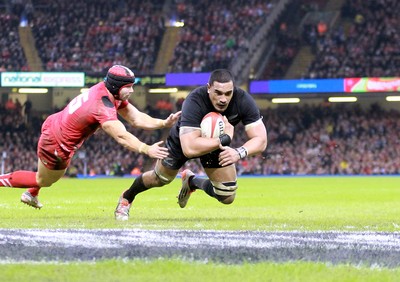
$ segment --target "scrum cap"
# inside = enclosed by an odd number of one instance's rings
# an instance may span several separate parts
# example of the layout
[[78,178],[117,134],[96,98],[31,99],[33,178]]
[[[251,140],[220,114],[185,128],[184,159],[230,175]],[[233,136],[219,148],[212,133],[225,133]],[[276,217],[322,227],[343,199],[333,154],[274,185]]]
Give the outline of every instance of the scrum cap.
[[107,75],[105,79],[105,83],[106,87],[113,95],[116,99],[119,99],[119,93],[121,88],[124,87],[128,86],[133,85],[135,80],[135,76],[133,72],[128,68],[124,66],[120,65],[114,65],[108,70]]

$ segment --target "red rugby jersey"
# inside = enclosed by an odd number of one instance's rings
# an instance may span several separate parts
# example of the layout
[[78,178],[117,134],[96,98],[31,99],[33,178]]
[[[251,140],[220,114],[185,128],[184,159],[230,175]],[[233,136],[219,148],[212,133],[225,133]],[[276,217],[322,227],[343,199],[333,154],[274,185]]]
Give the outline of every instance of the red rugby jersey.
[[61,111],[49,117],[50,118],[54,119],[52,123],[52,130],[57,140],[65,150],[71,151],[79,148],[87,138],[93,134],[100,126],[104,122],[118,119],[117,110],[125,107],[128,105],[128,101],[124,101],[116,100],[110,97],[103,81],[91,87],[88,91],[77,96]]

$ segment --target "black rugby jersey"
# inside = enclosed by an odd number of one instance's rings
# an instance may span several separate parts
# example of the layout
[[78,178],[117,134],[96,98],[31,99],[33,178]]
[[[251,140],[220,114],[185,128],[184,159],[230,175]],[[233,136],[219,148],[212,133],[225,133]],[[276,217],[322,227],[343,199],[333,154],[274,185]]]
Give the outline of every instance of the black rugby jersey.
[[[183,155],[179,138],[179,127],[189,127],[200,128],[200,124],[203,117],[208,113],[212,111],[216,111],[211,102],[207,90],[207,86],[201,86],[191,91],[185,100],[182,106],[182,113],[180,118],[174,126],[170,129],[170,133],[167,142],[169,147],[173,150],[173,154],[177,154],[179,149],[179,155]],[[245,125],[258,121],[261,117],[259,109],[250,94],[243,90],[237,87],[234,87],[233,96],[226,111],[222,112],[221,114],[227,117],[228,121],[234,126],[241,122]]]

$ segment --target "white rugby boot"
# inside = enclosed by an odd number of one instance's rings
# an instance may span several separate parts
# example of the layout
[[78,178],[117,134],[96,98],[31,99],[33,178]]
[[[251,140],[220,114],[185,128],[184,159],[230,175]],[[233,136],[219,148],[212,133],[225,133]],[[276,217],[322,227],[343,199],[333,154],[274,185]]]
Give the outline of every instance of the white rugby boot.
[[182,181],[182,186],[178,196],[177,195],[178,201],[178,203],[181,208],[184,208],[187,204],[188,200],[190,196],[195,190],[192,190],[189,186],[189,179],[195,175],[193,172],[188,169],[187,169],[183,171],[181,175]]
[[128,200],[124,198],[121,196],[119,199],[117,206],[114,213],[115,217],[116,220],[121,221],[127,221],[129,218],[129,213],[131,205],[128,201]]
[[39,201],[37,196],[33,196],[29,191],[25,191],[21,196],[21,202],[26,204],[32,207],[37,209],[41,209],[43,206]]

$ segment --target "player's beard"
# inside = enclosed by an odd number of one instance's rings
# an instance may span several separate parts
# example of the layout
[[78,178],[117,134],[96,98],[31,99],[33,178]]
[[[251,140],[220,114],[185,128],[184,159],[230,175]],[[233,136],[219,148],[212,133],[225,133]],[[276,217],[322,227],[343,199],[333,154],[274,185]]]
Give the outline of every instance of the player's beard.
[[118,95],[120,96],[120,100],[125,101],[129,99],[132,93],[130,92],[127,93]]

